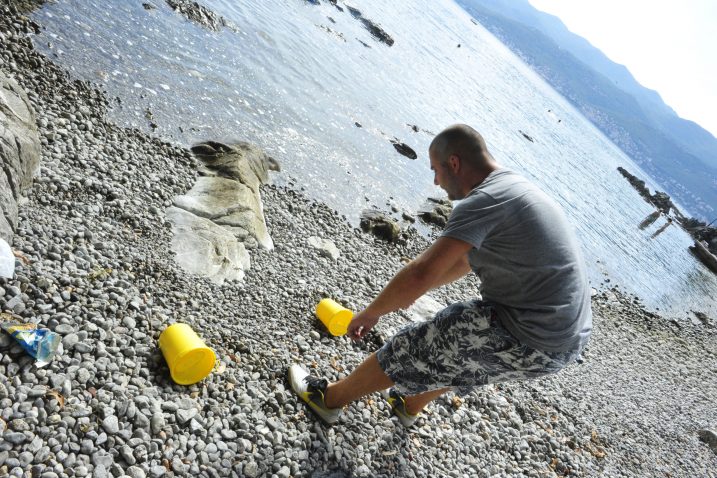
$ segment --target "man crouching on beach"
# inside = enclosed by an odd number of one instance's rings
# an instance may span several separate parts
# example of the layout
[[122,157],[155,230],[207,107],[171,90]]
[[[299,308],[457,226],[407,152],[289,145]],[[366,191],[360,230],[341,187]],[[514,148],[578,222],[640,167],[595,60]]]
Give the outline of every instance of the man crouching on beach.
[[482,298],[452,304],[438,313],[432,320],[409,325],[392,337],[345,378],[333,383],[311,375],[299,365],[289,367],[289,380],[293,389],[325,423],[331,424],[339,419],[343,406],[369,393],[390,388],[387,397],[393,411],[405,426],[413,425],[420,411],[431,401],[450,390],[465,396],[473,387],[491,383],[534,378],[557,372],[577,358],[588,341],[592,327],[589,286],[584,262],[576,236],[558,204],[525,178],[498,165],[489,152],[481,135],[468,125],[454,125],[437,134],[429,148],[430,165],[435,175],[434,182],[448,193],[449,200],[462,200],[454,209],[442,234],[428,249],[397,273],[368,307],[354,317],[347,332],[353,340],[361,340],[385,314],[407,307],[429,290],[454,281],[473,271],[480,277]]

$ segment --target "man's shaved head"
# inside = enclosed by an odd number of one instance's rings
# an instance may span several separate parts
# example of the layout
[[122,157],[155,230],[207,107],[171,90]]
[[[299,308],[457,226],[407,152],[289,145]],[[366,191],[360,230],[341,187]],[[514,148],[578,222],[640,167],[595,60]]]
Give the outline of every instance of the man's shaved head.
[[451,155],[456,155],[463,161],[480,170],[486,169],[492,159],[485,142],[483,138],[476,130],[469,126],[464,124],[455,124],[445,129],[434,138],[429,148],[429,153],[435,156],[441,163],[445,164]]

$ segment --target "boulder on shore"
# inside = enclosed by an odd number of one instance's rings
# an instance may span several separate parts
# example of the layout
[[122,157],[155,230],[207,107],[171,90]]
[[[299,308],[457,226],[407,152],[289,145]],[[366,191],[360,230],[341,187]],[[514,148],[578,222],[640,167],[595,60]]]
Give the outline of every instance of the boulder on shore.
[[394,220],[385,214],[377,210],[371,209],[362,212],[360,220],[360,226],[363,231],[372,234],[380,239],[393,243],[397,241],[400,235],[401,231],[399,224]]
[[31,185],[33,177],[39,167],[41,149],[35,116],[27,96],[20,86],[12,79],[0,73],[0,236],[10,244],[17,224],[17,203],[21,196],[22,191]]
[[174,205],[167,210],[167,216],[172,225],[174,234],[172,246],[177,261],[186,271],[208,277],[219,284],[227,280],[241,280],[250,265],[248,250],[258,246],[271,251],[274,246],[266,225],[259,188],[269,180],[269,170],[279,170],[278,163],[255,146],[242,142],[229,145],[217,142],[206,142],[192,146],[192,151],[203,163],[199,171],[200,176],[189,192],[174,199]]

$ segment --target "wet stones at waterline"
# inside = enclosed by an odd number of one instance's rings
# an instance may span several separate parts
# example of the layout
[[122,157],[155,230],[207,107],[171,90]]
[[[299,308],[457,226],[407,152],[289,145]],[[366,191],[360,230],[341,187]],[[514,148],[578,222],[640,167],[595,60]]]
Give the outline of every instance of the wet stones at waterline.
[[360,227],[364,232],[372,234],[382,240],[393,243],[397,241],[401,233],[400,225],[394,220],[385,214],[375,209],[369,209],[362,212],[360,220]]
[[248,250],[258,247],[270,250],[274,247],[265,222],[259,187],[269,181],[269,170],[279,171],[278,163],[259,149],[247,143],[239,143],[228,145],[216,142],[207,142],[192,146],[192,151],[202,162],[197,180],[189,192],[174,199],[174,205],[167,210],[167,216],[172,225],[173,231],[172,249],[178,264],[188,272],[204,276],[220,284],[228,280],[241,280],[251,264]]
[[452,211],[452,204],[448,199],[432,198],[428,198],[422,209],[417,214],[420,219],[426,223],[435,225],[442,228],[446,226],[449,217]]

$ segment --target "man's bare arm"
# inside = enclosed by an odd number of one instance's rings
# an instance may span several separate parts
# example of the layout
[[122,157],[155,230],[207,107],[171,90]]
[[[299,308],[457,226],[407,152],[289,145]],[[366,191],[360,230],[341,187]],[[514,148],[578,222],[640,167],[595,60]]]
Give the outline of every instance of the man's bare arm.
[[462,260],[458,261],[454,267],[451,270],[447,271],[443,277],[437,280],[437,283],[430,288],[435,289],[443,285],[449,284],[458,280],[469,274],[472,270],[469,263],[467,253],[463,255]]
[[417,299],[429,290],[461,277],[470,270],[466,256],[472,245],[463,241],[446,237],[441,237],[418,257],[403,268],[392,278],[382,291],[366,309],[355,316],[348,328],[349,336],[355,339],[359,339],[373,327],[381,316],[399,309],[408,307]]

